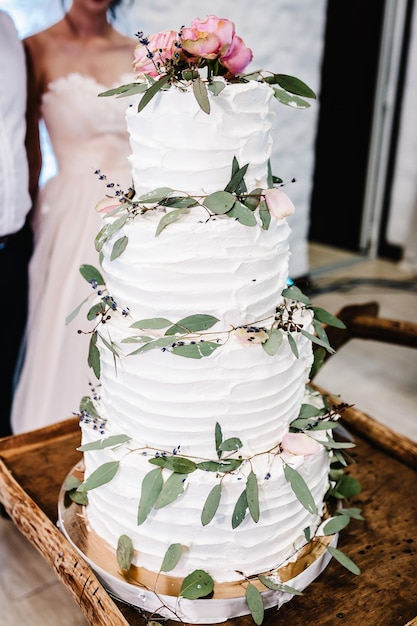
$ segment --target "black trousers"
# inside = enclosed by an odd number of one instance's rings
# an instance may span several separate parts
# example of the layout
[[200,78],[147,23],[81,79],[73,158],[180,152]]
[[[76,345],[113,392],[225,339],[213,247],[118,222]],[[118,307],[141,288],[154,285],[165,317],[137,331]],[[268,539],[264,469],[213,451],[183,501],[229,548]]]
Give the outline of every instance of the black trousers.
[[11,434],[10,416],[13,394],[13,384],[16,367],[23,340],[27,317],[28,301],[28,265],[32,251],[32,234],[30,226],[26,225],[18,232],[0,242],[0,335],[1,339],[0,350],[1,367],[0,382],[0,436],[3,437]]

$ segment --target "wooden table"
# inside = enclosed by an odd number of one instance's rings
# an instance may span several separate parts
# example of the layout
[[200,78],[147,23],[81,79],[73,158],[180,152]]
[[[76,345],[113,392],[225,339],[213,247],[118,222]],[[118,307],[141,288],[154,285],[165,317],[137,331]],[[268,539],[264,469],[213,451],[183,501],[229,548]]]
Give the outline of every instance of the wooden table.
[[[349,504],[361,508],[366,521],[353,521],[341,534],[339,546],[362,569],[360,576],[354,576],[333,559],[321,576],[306,589],[303,596],[295,597],[278,611],[271,609],[266,612],[264,626],[278,625],[304,626],[308,624],[320,626],[392,626],[417,625],[417,594],[415,588],[417,577],[417,444],[376,423],[366,415],[352,408],[343,413],[344,424],[355,437],[356,445],[351,455],[356,463],[348,470],[361,481],[363,492]],[[58,493],[66,475],[82,457],[76,450],[80,438],[77,417],[64,422],[29,433],[0,440],[0,500],[14,523],[41,553],[73,596],[88,621],[95,626],[144,626],[148,620],[136,610],[110,598],[86,563],[56,528]],[[225,626],[253,626],[251,616],[224,622]],[[172,625],[179,622],[163,622]]]

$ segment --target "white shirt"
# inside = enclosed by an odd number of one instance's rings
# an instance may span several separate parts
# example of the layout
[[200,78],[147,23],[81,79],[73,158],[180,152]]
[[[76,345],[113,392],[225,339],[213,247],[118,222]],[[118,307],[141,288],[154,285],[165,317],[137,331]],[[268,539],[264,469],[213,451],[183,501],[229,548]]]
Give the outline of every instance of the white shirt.
[[26,129],[25,113],[26,107],[26,68],[24,50],[13,22],[9,15],[0,10],[0,236],[10,235],[21,229],[31,205],[30,196],[28,190],[28,165],[24,142]]

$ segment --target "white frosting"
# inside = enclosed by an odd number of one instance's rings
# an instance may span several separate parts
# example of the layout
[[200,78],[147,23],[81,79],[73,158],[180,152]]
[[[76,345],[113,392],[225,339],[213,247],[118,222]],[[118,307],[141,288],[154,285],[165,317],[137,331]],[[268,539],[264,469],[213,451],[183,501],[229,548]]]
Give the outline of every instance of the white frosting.
[[194,194],[206,194],[223,189],[230,179],[232,160],[235,156],[241,167],[250,164],[245,178],[248,189],[267,186],[267,164],[271,154],[272,142],[270,133],[272,114],[269,109],[272,91],[267,85],[253,82],[245,83],[230,84],[215,97],[209,92],[210,114],[203,113],[189,87],[186,91],[174,88],[156,94],[138,115],[135,104],[128,108],[126,119],[133,153],[130,157],[133,181],[137,193],[141,194],[162,186]]
[[[277,567],[303,544],[306,527],[314,534],[319,524],[328,483],[329,455],[325,448],[308,457],[279,455],[279,445],[290,424],[299,414],[312,361],[312,343],[300,333],[293,333],[299,355],[296,359],[285,332],[278,352],[270,357],[260,345],[242,341],[230,330],[245,324],[268,327],[272,321],[288,276],[288,223],[272,218],[269,230],[245,226],[226,216],[208,219],[204,212],[192,210],[154,236],[162,213],[159,209],[137,216],[112,237],[103,248],[107,289],[119,307],[100,328],[101,385],[98,409],[106,424],[99,428],[89,419],[82,422],[83,444],[112,435],[125,434],[132,439],[117,448],[85,452],[86,477],[106,461],[121,460],[114,480],[89,492],[88,521],[97,533],[115,548],[121,534],[131,537],[135,550],[134,564],[158,572],[168,545],[179,542],[187,548],[172,574],[182,578],[197,568],[208,571],[216,581],[228,581],[263,572]],[[267,164],[271,149],[269,101],[272,93],[268,86],[252,82],[227,86],[217,97],[210,97],[211,115],[202,113],[192,93],[174,89],[158,94],[140,114],[130,107],[126,115],[133,153],[130,159],[137,194],[165,186],[194,195],[210,193],[224,188],[229,180],[234,155],[241,166],[251,163],[245,180],[249,190],[266,184]],[[173,453],[173,449],[196,460],[216,460],[215,423],[220,423],[224,439],[239,437],[243,447],[231,455],[245,459],[238,471],[223,476],[221,504],[212,522],[203,528],[200,518],[207,495],[220,478],[215,473],[198,470],[186,476],[184,493],[168,506],[152,511],[144,524],[136,525],[142,479],[154,467],[148,460],[157,452]],[[122,343],[124,338],[144,332],[128,328],[134,321],[161,316],[173,322],[197,313],[215,316],[219,321],[209,332],[223,344],[208,357],[200,359],[185,358],[157,349],[130,356],[141,344]],[[257,476],[261,514],[257,524],[249,516],[234,530],[231,521],[234,506],[244,488],[250,468]],[[297,470],[308,484],[317,506],[318,514],[309,513],[296,498],[282,471],[284,460]],[[113,243],[124,234],[129,242],[121,256],[110,262]],[[312,334],[311,312],[298,310],[295,320]],[[131,313],[126,317],[119,311],[127,306]]]

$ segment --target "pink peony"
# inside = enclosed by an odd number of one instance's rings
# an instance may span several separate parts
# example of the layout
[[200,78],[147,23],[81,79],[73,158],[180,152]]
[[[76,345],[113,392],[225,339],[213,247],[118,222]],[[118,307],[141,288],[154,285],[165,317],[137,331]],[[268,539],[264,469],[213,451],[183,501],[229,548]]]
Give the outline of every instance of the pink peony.
[[182,47],[184,51],[196,58],[200,57],[210,60],[218,59],[230,73],[235,74],[243,71],[244,69],[252,59],[252,51],[246,47],[242,39],[235,35],[235,24],[229,20],[211,15],[203,19],[197,18],[191,23],[191,27],[183,29],[182,34]]
[[264,192],[266,204],[267,204],[269,211],[276,219],[281,219],[288,216],[293,215],[295,208],[292,202],[286,194],[279,188],[271,188],[273,189],[268,189]]
[[286,433],[283,438],[281,444],[283,451],[294,455],[301,455],[306,456],[314,454],[320,450],[321,446],[317,441],[303,433]]
[[[148,38],[149,42],[148,47],[142,44],[138,44],[135,49],[134,54],[133,68],[138,75],[146,74],[155,77],[159,74],[157,67],[162,66],[167,59],[171,59],[175,50],[174,46],[174,42],[178,40],[178,33],[172,30],[168,30],[152,35]],[[149,51],[154,57],[149,59]]]
[[251,61],[253,56],[251,49],[247,48],[241,38],[237,36],[235,36],[227,54],[221,58],[222,64],[228,69],[230,73],[235,74],[241,73]]

